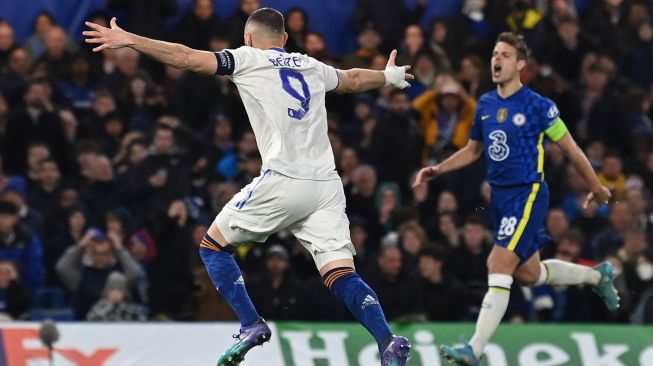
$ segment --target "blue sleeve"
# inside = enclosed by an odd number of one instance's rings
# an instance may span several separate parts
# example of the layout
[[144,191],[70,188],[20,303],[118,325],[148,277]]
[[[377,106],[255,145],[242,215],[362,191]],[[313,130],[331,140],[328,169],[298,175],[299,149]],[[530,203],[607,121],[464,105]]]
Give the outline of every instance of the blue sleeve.
[[550,127],[558,120],[559,116],[559,111],[555,103],[551,100],[547,98],[543,98],[541,104],[541,111],[539,111],[540,115],[536,117],[541,121],[542,121],[540,127],[541,132],[546,131]]
[[469,138],[473,140],[479,141],[483,141],[482,126],[482,113],[480,100],[476,108],[474,120],[473,124],[471,128]]

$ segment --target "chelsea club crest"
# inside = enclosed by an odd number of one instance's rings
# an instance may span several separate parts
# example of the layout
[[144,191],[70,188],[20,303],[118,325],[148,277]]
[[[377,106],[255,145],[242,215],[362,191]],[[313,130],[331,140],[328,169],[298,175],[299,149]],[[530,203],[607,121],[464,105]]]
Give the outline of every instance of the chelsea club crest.
[[515,126],[519,127],[523,126],[526,122],[526,118],[524,114],[518,113],[513,116],[512,121]]

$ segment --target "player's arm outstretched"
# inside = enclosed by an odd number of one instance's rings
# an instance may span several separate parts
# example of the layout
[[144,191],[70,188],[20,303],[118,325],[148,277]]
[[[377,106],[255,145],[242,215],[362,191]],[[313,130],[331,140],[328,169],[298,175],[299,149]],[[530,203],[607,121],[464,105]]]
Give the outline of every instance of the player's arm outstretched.
[[145,54],[163,63],[180,69],[193,71],[198,73],[215,74],[218,65],[215,55],[211,52],[192,49],[184,45],[151,39],[128,32],[118,27],[115,16],[110,22],[110,29],[88,21],[84,24],[92,30],[83,31],[86,43],[95,44],[99,45],[92,50],[96,53],[108,48],[113,49],[128,47]]
[[600,204],[605,204],[609,201],[611,194],[609,190],[601,184],[595,172],[587,158],[575,141],[569,132],[567,132],[556,142],[570,160],[576,169],[589,185],[590,190],[582,207],[586,208],[592,200]]
[[419,171],[413,183],[413,188],[425,182],[436,178],[445,173],[462,168],[463,167],[470,164],[476,160],[481,156],[483,149],[483,142],[478,140],[469,139],[466,145],[441,163],[436,165],[423,168]]
[[409,65],[403,66],[395,66],[395,59],[398,51],[394,50],[390,54],[385,70],[381,71],[357,68],[346,70],[337,70],[339,78],[339,83],[336,91],[342,93],[350,93],[361,92],[369,90],[381,88],[385,85],[389,85],[401,89],[411,86],[406,80],[414,79],[414,76],[405,72],[411,68]]

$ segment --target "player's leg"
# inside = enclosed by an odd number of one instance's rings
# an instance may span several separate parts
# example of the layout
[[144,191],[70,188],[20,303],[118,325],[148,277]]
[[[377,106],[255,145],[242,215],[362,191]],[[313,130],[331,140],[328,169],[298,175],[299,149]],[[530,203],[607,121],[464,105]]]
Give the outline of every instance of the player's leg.
[[535,252],[531,257],[520,265],[519,265],[514,274],[514,277],[520,281],[522,285],[529,286],[533,286],[537,284],[540,279],[540,275],[546,279],[547,273],[545,272],[546,268],[542,268],[539,252]]
[[265,322],[258,314],[247,293],[241,272],[231,253],[226,250],[229,245],[216,223],[219,219],[220,215],[207,231],[202,241],[200,249],[200,254],[209,275],[212,281],[225,300],[235,312],[241,323],[241,327],[235,343],[223,353],[218,361],[217,366],[236,366],[240,364],[249,350],[268,341],[271,336],[271,331]]
[[609,310],[614,311],[618,309],[619,305],[619,297],[613,283],[614,271],[612,265],[608,262],[601,263],[593,268],[555,259],[551,259],[540,261],[539,253],[536,252],[530,259],[517,269],[514,276],[527,286],[554,285],[575,285],[584,284],[592,286],[593,291],[597,293],[604,301]]
[[[411,345],[405,337],[393,335],[387,322],[377,295],[363,280],[355,271],[352,256],[353,252],[348,246],[336,251],[318,254],[315,259],[324,283],[335,297],[343,301],[352,314],[370,333],[376,341],[381,357],[382,366],[403,366],[407,362]],[[346,256],[346,259],[328,259]]]
[[534,184],[530,186],[508,188],[492,187],[492,211],[495,224],[494,240],[495,244],[488,259],[488,291],[484,297],[473,337],[462,347],[453,347],[443,346],[441,350],[444,357],[460,365],[467,366],[479,365],[485,347],[501,322],[508,305],[513,278],[516,269],[522,260],[529,258],[539,248],[533,244],[534,235],[538,227],[542,225],[546,205],[543,201],[548,199],[548,191],[540,192],[540,184]]
[[555,259],[540,261],[539,253],[536,253],[526,262],[516,270],[515,277],[521,281],[524,285],[531,286],[538,286],[546,284],[553,285],[569,285],[586,284],[594,286],[598,284],[601,278],[601,273],[595,269],[589,267]]
[[246,290],[242,274],[233,256],[228,248],[237,246],[245,242],[263,242],[279,225],[284,214],[278,204],[279,196],[273,187],[282,186],[281,178],[270,171],[264,171],[259,177],[233,197],[218,215],[208,230],[201,244],[200,255],[215,286],[237,315],[241,323],[241,327],[235,343],[223,353],[218,362],[218,366],[236,366],[240,364],[249,350],[268,341],[271,335],[270,329],[257,312]]
[[513,278],[513,274],[519,263],[520,259],[515,253],[503,247],[495,245],[488,259],[488,291],[484,297],[479,315],[477,320],[475,332],[469,343],[478,359],[482,354],[485,347],[501,322],[506,311],[508,305]]
[[[354,316],[372,335],[375,339],[380,349],[392,337],[392,333],[388,325],[381,307],[379,303],[377,294],[371,289],[355,271],[353,259],[335,259],[325,264],[319,268],[320,274],[325,285],[335,297],[344,302],[347,307]],[[345,250],[351,254],[348,249],[341,251],[346,255]]]
[[245,285],[241,272],[232,254],[228,249],[229,244],[214,222],[207,231],[203,239],[200,249],[200,255],[204,263],[208,273],[212,281],[224,299],[231,307],[239,318],[242,327],[246,327],[254,324],[261,319],[249,297]]
[[255,309],[247,293],[242,274],[231,252],[225,248],[238,246],[247,242],[264,242],[271,233],[277,232],[287,215],[283,190],[277,189],[292,184],[292,180],[271,170],[266,169],[257,177],[230,200],[217,216],[204,237],[200,251],[201,257],[213,282],[225,300],[232,308],[240,320],[242,327],[247,327],[260,322],[261,318]]
[[474,334],[468,343],[460,347],[441,346],[442,355],[447,359],[459,365],[470,366],[479,365],[481,357],[487,344],[501,322],[508,306],[513,278],[513,274],[521,259],[512,251],[495,244],[488,259],[488,290],[483,299],[481,310],[478,317]]
[[383,365],[391,365],[404,366],[411,346],[406,338],[393,336],[386,320],[377,295],[363,280],[355,271],[353,259],[355,252],[349,234],[349,222],[345,213],[345,199],[342,184],[338,179],[333,181],[319,182],[320,187],[312,191],[320,193],[317,202],[318,207],[309,215],[291,227],[293,234],[311,254],[319,271],[324,283],[335,297],[343,301],[354,317],[369,331],[376,341],[380,351]]

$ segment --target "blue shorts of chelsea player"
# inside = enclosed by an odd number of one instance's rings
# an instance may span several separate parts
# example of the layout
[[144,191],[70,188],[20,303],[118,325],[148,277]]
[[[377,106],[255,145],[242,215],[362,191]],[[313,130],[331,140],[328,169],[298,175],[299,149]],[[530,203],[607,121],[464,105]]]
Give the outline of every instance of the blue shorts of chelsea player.
[[545,230],[544,223],[548,209],[549,201],[549,191],[546,182],[518,186],[506,187],[493,186],[491,193],[491,205],[494,228],[493,238],[496,244],[512,251],[520,257],[520,265],[527,260],[544,245],[551,241]]

